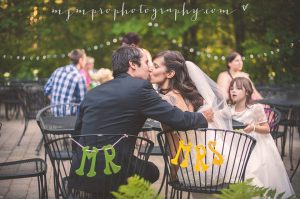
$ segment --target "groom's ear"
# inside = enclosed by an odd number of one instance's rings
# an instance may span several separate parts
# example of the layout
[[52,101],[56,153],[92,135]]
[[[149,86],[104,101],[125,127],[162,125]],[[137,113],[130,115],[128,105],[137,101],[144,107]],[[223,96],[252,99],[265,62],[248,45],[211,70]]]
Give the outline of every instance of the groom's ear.
[[135,70],[137,65],[131,61],[129,61],[129,67],[133,69],[134,70]]
[[172,70],[167,73],[167,78],[171,79],[172,78],[174,77],[176,73],[174,72],[176,71]]

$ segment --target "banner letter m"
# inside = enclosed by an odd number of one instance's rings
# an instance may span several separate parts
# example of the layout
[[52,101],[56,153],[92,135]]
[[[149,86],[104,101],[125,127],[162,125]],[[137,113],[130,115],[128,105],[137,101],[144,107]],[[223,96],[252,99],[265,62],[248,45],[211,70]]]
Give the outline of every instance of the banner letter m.
[[95,146],[90,152],[89,147],[90,146],[86,146],[82,148],[82,151],[83,153],[81,161],[80,168],[75,171],[77,175],[82,176],[84,175],[84,171],[86,159],[92,159],[91,162],[91,164],[89,172],[87,174],[88,177],[94,177],[96,174],[95,170],[96,158],[98,152],[99,152],[97,148]]

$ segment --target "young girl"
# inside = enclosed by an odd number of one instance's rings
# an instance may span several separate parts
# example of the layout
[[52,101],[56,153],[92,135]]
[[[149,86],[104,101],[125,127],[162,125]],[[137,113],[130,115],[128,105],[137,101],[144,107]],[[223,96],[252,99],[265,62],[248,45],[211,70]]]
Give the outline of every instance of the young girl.
[[232,80],[230,84],[229,91],[230,95],[229,98],[232,104],[231,108],[232,118],[240,122],[243,122],[246,126],[243,131],[256,139],[256,145],[250,157],[245,174],[245,179],[253,178],[252,184],[257,186],[275,189],[277,194],[285,191],[284,198],[286,198],[294,194],[294,191],[291,185],[283,163],[277,148],[270,133],[269,127],[263,106],[260,104],[250,104],[251,97],[253,90],[250,80],[244,77],[237,77]]

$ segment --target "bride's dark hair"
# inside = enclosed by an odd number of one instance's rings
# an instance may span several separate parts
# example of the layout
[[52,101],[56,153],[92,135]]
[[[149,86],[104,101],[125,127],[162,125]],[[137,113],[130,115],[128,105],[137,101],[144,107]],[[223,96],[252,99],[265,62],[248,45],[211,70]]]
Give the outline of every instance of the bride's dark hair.
[[198,110],[199,107],[203,105],[203,99],[202,97],[197,90],[197,89],[194,83],[189,76],[185,60],[181,53],[177,51],[171,51],[167,50],[169,51],[164,51],[159,53],[155,56],[154,56],[153,60],[157,58],[162,57],[164,58],[164,63],[166,67],[168,72],[173,71],[175,72],[175,76],[170,79],[170,83],[169,88],[160,90],[161,93],[165,94],[172,90],[176,90],[177,91],[183,96],[184,100],[186,100],[191,103],[194,109],[194,111]]

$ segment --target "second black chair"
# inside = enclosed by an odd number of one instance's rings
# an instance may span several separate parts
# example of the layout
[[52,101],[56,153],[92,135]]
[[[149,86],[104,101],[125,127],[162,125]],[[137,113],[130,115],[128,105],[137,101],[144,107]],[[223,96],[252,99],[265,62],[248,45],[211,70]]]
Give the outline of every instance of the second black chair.
[[213,129],[200,129],[200,130],[165,132],[158,133],[158,140],[163,153],[164,160],[167,168],[167,183],[171,188],[171,198],[175,198],[176,194],[178,198],[182,198],[182,192],[188,192],[188,198],[190,197],[190,193],[216,193],[220,191],[220,189],[227,188],[229,184],[243,181],[246,167],[247,167],[248,160],[256,142],[254,138],[245,134],[227,130]]
[[278,139],[281,139],[281,157],[285,156],[284,155],[285,144],[287,135],[287,131],[286,127],[281,131],[279,131],[279,127],[281,119],[281,113],[278,109],[269,107],[268,108],[266,104],[264,110],[265,111],[270,129],[270,133],[274,140],[275,140],[277,147],[278,145]]
[[24,128],[21,136],[18,142],[18,146],[19,145],[23,138],[27,129],[29,121],[35,119],[37,115],[38,111],[49,104],[49,100],[44,94],[43,90],[43,86],[42,86],[38,84],[25,84],[23,87],[23,94],[21,98],[22,104],[22,108],[25,120]]

